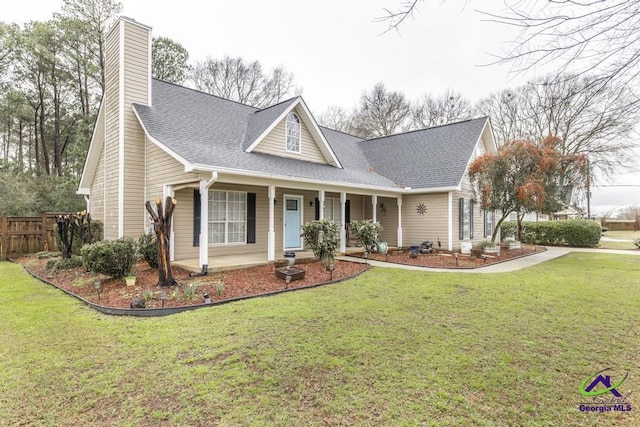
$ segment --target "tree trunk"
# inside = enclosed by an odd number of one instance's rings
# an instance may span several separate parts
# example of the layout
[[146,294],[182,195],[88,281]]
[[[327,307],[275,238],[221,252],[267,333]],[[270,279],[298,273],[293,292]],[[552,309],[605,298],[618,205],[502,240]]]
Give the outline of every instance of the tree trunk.
[[506,214],[501,217],[495,226],[495,227],[492,234],[491,242],[494,244],[495,244],[495,240],[497,236],[498,230],[499,230],[501,225],[511,212],[507,212]]
[[156,198],[156,212],[151,206],[151,204],[148,200],[145,205],[147,210],[152,218],[157,239],[158,249],[158,269],[159,277],[158,286],[172,286],[176,284],[175,280],[173,279],[170,262],[170,247],[171,227],[172,217],[177,201],[171,197],[167,197],[165,201],[165,209],[164,213],[161,198]]

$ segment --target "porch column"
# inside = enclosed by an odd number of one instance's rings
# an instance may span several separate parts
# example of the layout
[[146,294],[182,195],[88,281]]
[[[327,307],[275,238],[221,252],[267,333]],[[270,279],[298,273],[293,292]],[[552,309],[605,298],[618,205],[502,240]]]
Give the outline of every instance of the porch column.
[[208,206],[209,204],[208,191],[211,185],[216,181],[218,176],[216,172],[212,172],[210,179],[201,179],[199,182],[200,204],[200,226],[199,249],[199,262],[201,266],[208,265]]
[[375,223],[377,220],[377,209],[378,199],[377,195],[373,195],[372,198],[372,209],[373,207],[372,214],[372,219]]
[[[170,260],[172,263],[175,259],[175,237],[174,228],[175,220],[172,220],[171,224],[170,247]],[[163,204],[167,197],[175,198],[175,192],[171,185],[163,185]],[[164,207],[166,211],[166,206],[164,206]]]
[[274,208],[275,196],[276,192],[275,190],[275,186],[268,186],[268,210],[269,214],[268,237],[268,261],[275,261],[275,227]]
[[320,190],[319,193],[319,220],[320,220],[324,219],[324,215],[325,195],[325,190]]
[[402,248],[403,244],[403,239],[402,218],[402,195],[398,195],[397,199],[398,215],[397,241],[397,246]]
[[451,251],[453,250],[453,192],[449,192],[448,195],[448,250]]
[[345,253],[346,251],[346,208],[347,192],[340,192],[341,210],[341,217],[340,240],[340,252]]

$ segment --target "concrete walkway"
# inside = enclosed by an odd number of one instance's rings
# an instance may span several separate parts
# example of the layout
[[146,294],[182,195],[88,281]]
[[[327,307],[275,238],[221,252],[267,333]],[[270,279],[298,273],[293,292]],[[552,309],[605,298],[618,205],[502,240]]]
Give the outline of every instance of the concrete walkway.
[[[481,267],[472,269],[453,269],[435,268],[389,263],[372,260],[368,260],[369,264],[376,267],[389,268],[396,268],[409,270],[435,272],[462,273],[499,273],[512,272],[563,256],[570,252],[582,252],[605,253],[640,256],[640,251],[599,249],[583,248],[547,247],[546,251],[515,259],[492,264],[485,267]],[[364,259],[346,256],[341,256],[337,259],[355,262],[365,262]]]

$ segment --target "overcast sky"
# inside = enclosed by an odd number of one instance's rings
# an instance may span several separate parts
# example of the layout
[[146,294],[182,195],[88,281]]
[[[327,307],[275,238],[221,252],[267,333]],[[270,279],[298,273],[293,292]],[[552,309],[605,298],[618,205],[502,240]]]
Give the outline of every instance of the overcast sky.
[[[153,28],[153,36],[166,36],[180,43],[189,51],[192,60],[227,55],[260,61],[267,68],[283,65],[292,72],[306,102],[316,116],[332,104],[349,109],[356,104],[362,92],[381,80],[391,90],[401,91],[412,100],[427,92],[438,94],[450,88],[475,101],[504,87],[520,85],[545,70],[533,70],[527,75],[512,75],[506,66],[482,66],[492,62],[491,53],[497,53],[506,48],[517,35],[514,29],[485,21],[476,9],[496,11],[497,2],[488,0],[428,1],[421,3],[417,14],[400,28],[400,33],[386,31],[386,23],[375,22],[384,14],[384,8],[396,9],[403,0],[326,0],[309,2],[297,0],[171,0],[122,0],[123,14]],[[31,20],[47,20],[61,8],[62,0],[31,0],[15,1],[3,0],[1,21],[23,23]],[[594,188],[592,205],[595,211],[618,205],[640,205],[640,187]],[[612,177],[612,184],[640,184],[640,173]]]

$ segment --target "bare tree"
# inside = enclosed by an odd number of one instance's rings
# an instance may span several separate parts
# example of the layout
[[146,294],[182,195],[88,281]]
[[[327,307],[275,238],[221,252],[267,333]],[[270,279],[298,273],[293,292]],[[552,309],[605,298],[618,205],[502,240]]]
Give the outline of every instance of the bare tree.
[[459,93],[447,88],[446,92],[439,96],[433,96],[429,94],[425,94],[422,99],[417,102],[413,108],[412,115],[414,128],[419,129],[442,125],[462,120],[471,118],[472,112],[470,102]]
[[317,121],[322,126],[342,132],[347,133],[352,133],[352,119],[349,114],[344,108],[337,106],[329,106],[326,111],[318,116]]
[[569,70],[578,74],[597,74],[601,83],[606,85],[613,81],[619,84],[628,84],[637,89],[640,70],[640,3],[636,0],[581,1],[573,0],[559,0],[542,2],[530,0],[511,0],[506,2],[505,12],[499,14],[482,12],[492,20],[499,23],[518,27],[522,30],[519,38],[510,50],[504,51],[498,58],[499,62],[511,62],[517,71],[527,70],[542,64],[554,64],[559,73]]
[[283,66],[275,68],[269,73],[265,73],[261,64],[257,61],[249,62],[240,57],[234,58],[226,56],[221,60],[210,58],[197,62],[193,68],[191,78],[197,89],[221,97],[257,107],[266,107],[277,103],[293,95],[296,90],[293,74],[288,72]]
[[633,157],[628,155],[634,146],[632,138],[635,124],[640,120],[640,102],[632,96],[626,86],[614,85],[603,88],[597,83],[598,77],[565,75],[560,78],[555,78],[550,76],[532,80],[527,85],[513,90],[509,89],[491,95],[477,104],[476,111],[491,117],[499,144],[515,139],[537,140],[549,134],[557,136],[563,140],[563,154],[583,154],[588,156],[591,170],[609,173],[619,167],[629,169],[636,165]]
[[353,133],[364,138],[373,138],[391,135],[408,129],[410,125],[411,107],[405,96],[400,92],[388,91],[383,83],[378,82],[371,91],[365,91],[361,96],[360,102],[353,114]]

